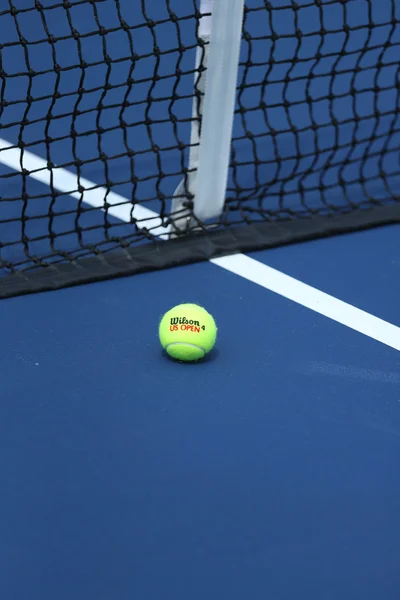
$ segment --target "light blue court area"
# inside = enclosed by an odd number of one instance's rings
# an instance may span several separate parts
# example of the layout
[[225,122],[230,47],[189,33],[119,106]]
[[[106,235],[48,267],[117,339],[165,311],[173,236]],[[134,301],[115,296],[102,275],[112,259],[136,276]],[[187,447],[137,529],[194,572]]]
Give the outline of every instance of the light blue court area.
[[[248,598],[307,599],[397,599],[399,587],[400,486],[398,459],[400,451],[400,377],[396,350],[209,263],[2,301],[2,400],[0,404],[0,474],[3,484],[1,497],[0,590],[2,598],[42,600],[79,598],[156,599]],[[399,293],[399,264],[385,229],[254,254],[257,259],[320,288],[398,325],[395,299]],[[162,354],[157,337],[158,318],[169,306],[188,300],[207,306],[218,322],[219,337],[215,352],[201,365],[173,363]]]
[[[33,7],[31,0],[13,0],[18,13],[7,10],[0,15],[0,35],[5,83],[1,89],[0,174],[1,185],[0,236],[1,275],[35,264],[61,262],[115,249],[121,245],[132,248],[147,241],[140,228],[145,227],[155,234],[160,220],[149,220],[143,210],[152,210],[167,224],[173,196],[188,164],[198,34],[195,17],[200,1],[143,2],[139,11],[130,0],[99,2],[73,2],[66,8],[55,0]],[[398,151],[400,140],[398,61],[400,42],[399,9],[394,0],[341,2],[330,0],[316,5],[308,0],[298,1],[296,10],[288,0],[275,0],[267,11],[263,0],[246,0],[230,165],[228,177],[226,222],[238,224],[257,220],[323,214],[394,202],[400,190]]]

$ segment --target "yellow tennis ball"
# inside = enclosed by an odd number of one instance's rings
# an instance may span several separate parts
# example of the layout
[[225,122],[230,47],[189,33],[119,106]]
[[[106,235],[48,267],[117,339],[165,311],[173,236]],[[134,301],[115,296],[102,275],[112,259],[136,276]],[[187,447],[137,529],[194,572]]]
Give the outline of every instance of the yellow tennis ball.
[[217,331],[217,326],[212,316],[203,308],[195,304],[181,304],[171,309],[163,316],[159,325],[159,337],[162,346],[170,356],[178,360],[185,361],[195,361],[204,357],[213,347],[216,341]]

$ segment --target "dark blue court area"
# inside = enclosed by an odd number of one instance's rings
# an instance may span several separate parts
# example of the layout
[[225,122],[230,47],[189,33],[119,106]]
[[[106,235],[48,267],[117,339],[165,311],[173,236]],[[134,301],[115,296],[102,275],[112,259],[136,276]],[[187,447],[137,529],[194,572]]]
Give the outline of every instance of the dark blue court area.
[[[398,459],[400,452],[400,378],[396,351],[207,263],[60,291],[7,300],[2,303],[2,400],[0,405],[1,541],[1,596],[10,600],[90,598],[141,599],[265,598],[350,599],[355,598],[397,600],[400,587],[400,482]],[[398,250],[398,228],[289,247],[254,256],[398,324],[399,259],[382,249]],[[207,306],[218,322],[219,338],[215,352],[203,364],[187,365],[172,362],[162,354],[157,337],[158,318],[172,305],[188,300]],[[376,260],[368,269],[365,261],[372,246]],[[328,279],[325,266],[333,269]]]
[[[338,316],[326,317],[299,297],[289,301],[283,289],[274,294],[267,275],[262,286],[209,261],[58,290],[4,299],[0,304],[1,343],[0,446],[0,600],[400,600],[400,224],[391,225],[248,253],[260,268],[266,265],[309,285],[310,299],[320,290],[329,294]],[[166,215],[189,150],[171,146],[177,139],[189,139],[194,55],[193,0],[49,2],[55,10],[43,10],[31,0],[13,0],[22,29],[18,34],[10,7],[0,7],[0,91],[7,102],[0,105],[0,292],[2,277],[42,256],[49,263],[81,255],[81,248],[96,253],[115,248],[117,235],[130,247],[151,242],[132,227],[129,215],[135,204]],[[240,188],[232,219],[260,218],[289,210],[303,217],[365,202],[395,204],[399,197],[399,7],[389,0],[307,1],[271,0],[264,15],[248,11],[245,26],[255,34],[251,67],[246,72],[249,48],[244,44],[241,71],[249,86],[238,101],[249,113],[236,112],[228,195]],[[163,354],[158,338],[158,321],[168,309],[185,301],[203,305],[219,325],[216,347],[201,363],[182,364]],[[17,148],[22,122],[27,151],[75,175],[76,190],[64,179],[57,196],[40,178],[47,166],[27,175],[6,148]],[[75,195],[82,177],[121,196],[127,208],[126,219],[94,207]],[[361,333],[362,312],[380,318],[392,339]],[[271,65],[267,88],[262,65],[265,31],[279,61]],[[177,29],[170,12],[188,17],[180,43],[188,47],[177,64]],[[134,75],[129,37],[120,27],[125,20],[134,25],[136,61]],[[166,20],[157,30],[158,56],[151,28],[143,21],[143,5],[149,19]],[[340,322],[340,311],[351,316],[354,306],[360,313],[348,327]],[[27,66],[22,40],[39,41],[29,48],[31,64]],[[47,28],[62,41],[43,44]],[[71,23],[80,31],[81,42],[71,41]],[[126,81],[135,77],[135,94],[127,92]],[[254,110],[266,88],[267,106]],[[289,66],[293,51],[305,62]],[[182,71],[179,90],[174,89],[177,67]],[[56,62],[62,67],[62,77],[50,73]],[[99,36],[98,23],[115,32]],[[171,106],[171,96],[178,91],[183,99]],[[106,92],[96,84],[106,79],[111,84]],[[313,68],[308,61],[320,53],[322,58]],[[252,9],[265,4],[260,0],[245,3]],[[159,80],[152,82],[157,56]],[[302,43],[296,47],[297,30],[303,31]],[[318,34],[323,13],[324,40]],[[351,30],[338,31],[345,19]],[[75,70],[82,57],[89,65]],[[365,23],[376,22],[368,36]],[[267,133],[257,139],[260,123]],[[141,178],[133,186],[131,172]],[[54,89],[62,94],[53,104]],[[253,212],[262,204],[266,214]]]

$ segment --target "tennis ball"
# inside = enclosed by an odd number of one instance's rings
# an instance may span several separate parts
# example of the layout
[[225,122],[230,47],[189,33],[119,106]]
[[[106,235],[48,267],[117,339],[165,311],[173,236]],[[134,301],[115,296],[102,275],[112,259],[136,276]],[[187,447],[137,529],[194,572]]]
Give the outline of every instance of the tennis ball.
[[163,316],[159,325],[159,337],[162,346],[170,356],[178,360],[185,361],[195,361],[204,357],[213,347],[215,343],[217,334],[217,329],[216,324],[212,316],[203,308],[195,304],[181,304],[171,309]]

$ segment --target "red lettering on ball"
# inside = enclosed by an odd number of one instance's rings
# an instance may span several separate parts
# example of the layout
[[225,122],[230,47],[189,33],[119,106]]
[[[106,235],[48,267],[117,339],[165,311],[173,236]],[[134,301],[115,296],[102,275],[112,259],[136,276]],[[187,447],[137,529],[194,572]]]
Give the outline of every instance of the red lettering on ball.
[[[196,333],[200,333],[200,327],[194,325],[186,324],[181,324],[180,326],[180,330],[183,331],[188,331]],[[178,327],[176,326],[175,326],[176,328]],[[171,330],[172,332],[172,327]]]

